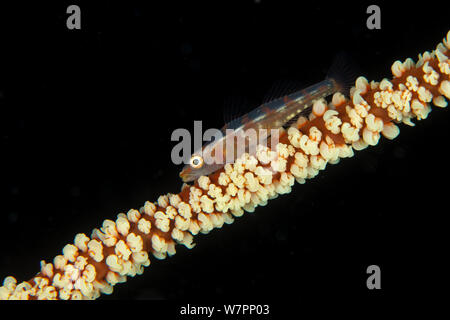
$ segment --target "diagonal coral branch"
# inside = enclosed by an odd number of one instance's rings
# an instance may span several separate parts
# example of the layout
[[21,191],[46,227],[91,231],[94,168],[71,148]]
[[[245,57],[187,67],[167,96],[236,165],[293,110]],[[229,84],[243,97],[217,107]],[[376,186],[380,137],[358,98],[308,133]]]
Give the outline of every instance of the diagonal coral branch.
[[438,107],[446,107],[450,94],[450,31],[434,52],[421,54],[417,63],[408,58],[405,62],[396,61],[392,66],[393,79],[370,83],[363,77],[358,78],[348,100],[340,93],[335,94],[329,104],[323,100],[315,102],[310,118],[302,117],[286,131],[282,130],[279,145],[267,147],[260,147],[255,156],[245,154],[233,164],[227,164],[223,169],[208,177],[204,176],[198,179],[193,186],[183,185],[180,193],[160,196],[155,203],[147,202],[139,211],[132,209],[126,214],[120,213],[115,221],[106,219],[100,229],[94,229],[90,237],[83,234],[77,234],[73,243],[65,246],[61,255],[56,256],[52,263],[41,261],[41,271],[31,279],[18,284],[14,277],[7,277],[0,289],[0,299],[96,299],[101,293],[110,294],[115,284],[125,282],[127,277],[142,274],[144,268],[150,264],[149,253],[158,259],[175,254],[175,244],[181,244],[193,249],[193,237],[199,233],[207,233],[214,229],[233,222],[235,218],[252,211],[281,194],[289,193],[295,181],[302,183],[307,179],[315,177],[328,163],[335,164],[342,158],[353,157],[354,151],[378,144],[381,135],[389,139],[395,138],[399,133],[398,122],[413,126],[412,119],[425,119],[431,110],[430,103]]

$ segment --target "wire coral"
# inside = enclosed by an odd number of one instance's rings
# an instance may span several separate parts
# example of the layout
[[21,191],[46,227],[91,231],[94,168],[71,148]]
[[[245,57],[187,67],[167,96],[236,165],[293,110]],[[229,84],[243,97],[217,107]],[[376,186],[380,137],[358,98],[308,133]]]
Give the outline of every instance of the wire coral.
[[176,253],[176,244],[181,244],[189,248],[194,248],[194,236],[231,223],[246,212],[253,212],[257,206],[265,206],[269,200],[290,192],[296,181],[302,184],[308,179],[313,178],[329,164],[337,164],[341,158],[353,157],[355,151],[378,144],[381,135],[392,140],[399,135],[399,123],[414,126],[413,119],[426,119],[431,110],[430,103],[438,107],[446,107],[450,94],[450,31],[434,51],[423,53],[415,64],[412,59],[394,62],[391,68],[394,77],[377,82],[361,77],[357,79],[348,99],[340,93],[334,94],[330,104],[323,100],[316,101],[308,118],[300,117],[295,125],[281,132],[278,145],[259,148],[255,156],[245,154],[233,164],[228,164],[221,170],[209,176],[201,176],[192,186],[184,184],[180,193],[161,195],[155,203],[147,202],[138,210],[132,209],[125,214],[121,212],[115,220],[105,220],[100,228],[93,230],[90,237],[82,233],[76,235],[73,244],[67,244],[53,262],[41,261],[41,271],[30,280],[19,283],[12,277],[6,277],[0,290],[0,299],[96,299],[102,294],[112,294],[114,285],[127,281],[127,277],[142,274],[145,267],[150,266],[150,252],[156,259],[163,259]]

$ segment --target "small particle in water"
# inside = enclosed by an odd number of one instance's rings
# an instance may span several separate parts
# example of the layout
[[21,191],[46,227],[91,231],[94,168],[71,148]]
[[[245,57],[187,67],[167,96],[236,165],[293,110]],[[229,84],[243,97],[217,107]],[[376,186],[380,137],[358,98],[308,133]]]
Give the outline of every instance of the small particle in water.
[[8,221],[12,224],[16,223],[18,220],[19,216],[17,212],[10,212],[8,215]]

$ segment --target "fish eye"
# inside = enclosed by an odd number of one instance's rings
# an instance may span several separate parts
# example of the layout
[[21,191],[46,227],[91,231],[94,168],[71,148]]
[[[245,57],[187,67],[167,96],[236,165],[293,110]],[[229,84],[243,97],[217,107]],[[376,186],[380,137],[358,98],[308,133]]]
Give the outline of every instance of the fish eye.
[[190,160],[190,164],[194,169],[198,169],[202,167],[204,162],[202,157],[198,155],[193,155]]

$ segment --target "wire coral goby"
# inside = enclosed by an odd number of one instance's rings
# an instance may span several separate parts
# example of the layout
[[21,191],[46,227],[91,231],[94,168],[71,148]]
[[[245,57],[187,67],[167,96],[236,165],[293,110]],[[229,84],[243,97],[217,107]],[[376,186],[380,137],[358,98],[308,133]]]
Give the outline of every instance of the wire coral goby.
[[[184,166],[180,176],[184,182],[191,182],[203,175],[210,175],[222,168],[225,163],[232,163],[245,152],[254,155],[257,144],[267,144],[270,137],[272,144],[277,142],[277,137],[271,134],[292,121],[300,114],[311,106],[315,100],[323,99],[339,91],[345,91],[350,87],[356,77],[353,69],[341,53],[335,59],[325,80],[293,93],[268,101],[246,114],[226,124],[221,130],[221,135],[212,142],[205,145],[200,149],[194,152],[189,163]],[[240,141],[242,148],[238,148],[235,141]]]
[[258,206],[263,205],[280,194],[288,193],[295,182],[304,183],[307,179],[312,178],[329,163],[337,163],[339,159],[353,156],[354,152],[378,143],[381,135],[391,140],[399,134],[399,123],[413,125],[412,119],[425,119],[431,110],[430,104],[445,108],[450,95],[450,30],[444,41],[437,46],[436,50],[422,54],[416,63],[409,59],[394,62],[391,68],[394,78],[370,82],[362,76],[357,79],[348,99],[338,92],[334,94],[331,103],[321,100],[314,102],[310,118],[300,117],[295,125],[286,130],[281,130],[279,144],[272,146],[259,148],[255,156],[245,154],[233,163],[209,176],[202,176],[191,186],[184,184],[180,193],[160,196],[155,203],[147,202],[141,209],[119,214],[115,220],[105,220],[99,229],[94,229],[90,237],[81,233],[76,235],[73,244],[66,245],[58,256],[50,263],[42,261],[40,272],[30,280],[19,283],[12,277],[6,277],[0,290],[0,299],[96,299],[101,293],[110,294],[115,284],[126,281],[126,277],[141,274],[150,263],[150,253],[159,260],[175,253],[175,244],[182,244],[189,248],[194,248],[193,237],[199,233],[209,233],[212,229],[222,227],[224,223],[231,223],[246,211],[251,212]]
[[[191,182],[203,175],[209,175],[222,168],[225,163],[232,163],[246,151],[254,156],[254,153],[248,150],[255,149],[258,143],[263,144],[270,136],[271,130],[277,130],[286,124],[289,120],[293,119],[310,105],[315,100],[326,97],[338,91],[339,87],[338,83],[333,79],[327,79],[312,86],[277,99],[267,102],[245,115],[226,124],[222,130],[222,137],[216,141],[209,143],[193,154],[192,159],[199,158],[200,165],[196,166],[191,163],[185,165],[180,175],[184,182]],[[239,148],[235,148],[235,141],[238,137],[245,138],[246,133],[250,130],[255,132],[255,139],[243,139],[245,145],[241,152],[237,152]],[[209,157],[216,161],[204,162],[203,158]],[[232,160],[227,161],[230,152],[233,155]]]

